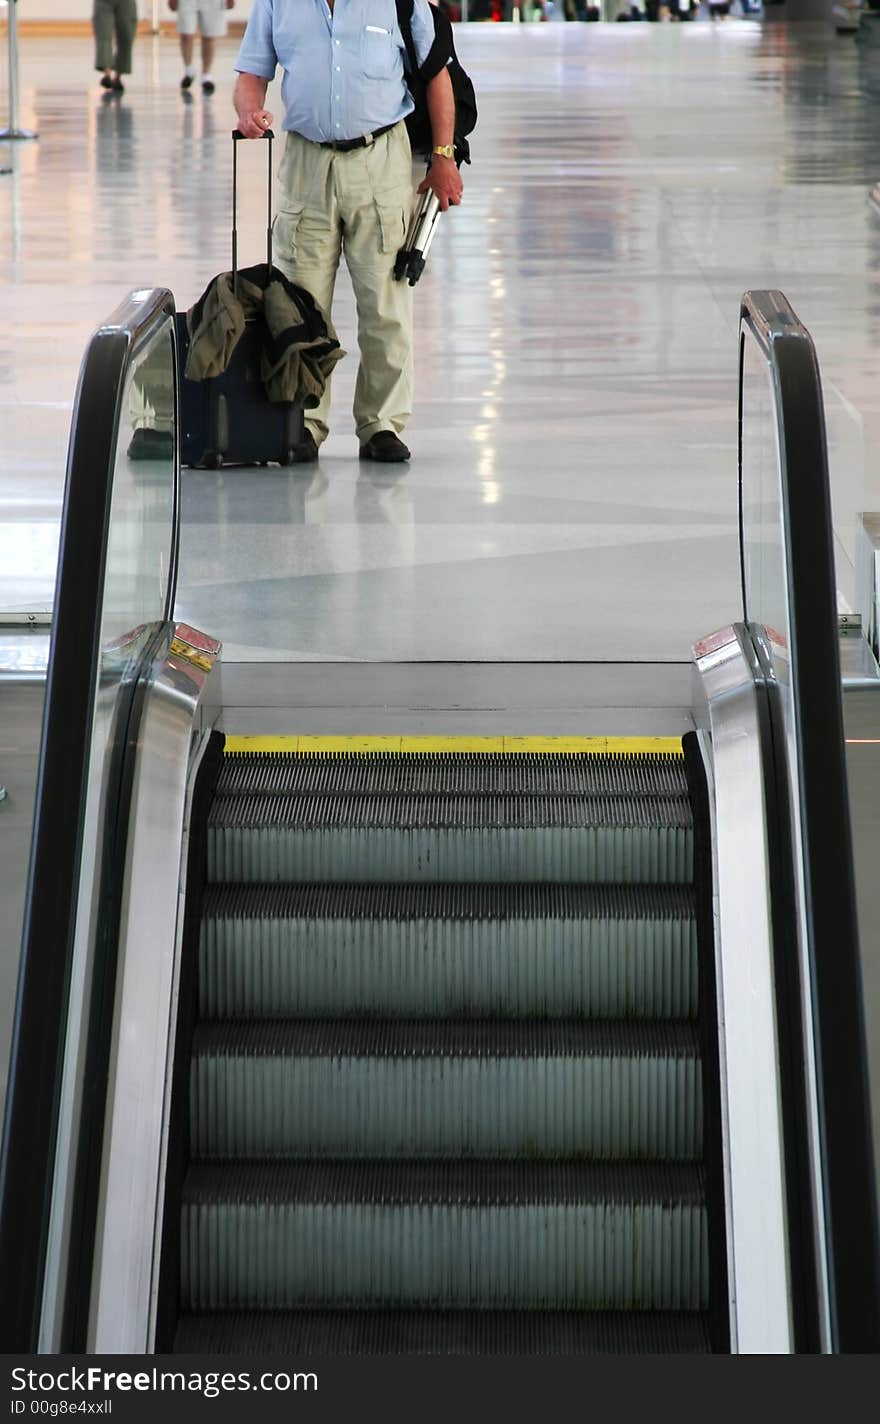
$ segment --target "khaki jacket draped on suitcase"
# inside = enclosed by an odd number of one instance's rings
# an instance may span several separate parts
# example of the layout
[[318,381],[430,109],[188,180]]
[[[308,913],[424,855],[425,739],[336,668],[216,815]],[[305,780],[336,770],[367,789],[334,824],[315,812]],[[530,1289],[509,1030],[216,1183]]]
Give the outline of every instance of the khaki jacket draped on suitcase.
[[261,362],[261,376],[269,401],[292,401],[308,409],[318,406],[333,368],[344,354],[331,322],[307,291],[291,282],[278,269],[262,264],[240,270],[234,284],[231,271],[215,277],[186,317],[190,341],[185,373],[189,380],[201,380],[223,374],[248,321],[262,318],[265,330]]

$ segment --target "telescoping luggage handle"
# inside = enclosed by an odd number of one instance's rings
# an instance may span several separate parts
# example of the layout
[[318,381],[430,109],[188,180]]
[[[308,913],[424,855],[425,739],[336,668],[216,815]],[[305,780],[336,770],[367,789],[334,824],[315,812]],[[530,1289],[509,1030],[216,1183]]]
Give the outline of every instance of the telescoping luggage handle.
[[[237,254],[238,243],[237,226],[237,154],[238,142],[246,137],[236,129],[232,131],[233,147],[233,217],[232,240],[232,265],[233,289],[237,294],[238,267]],[[274,136],[272,129],[267,129],[262,136],[268,143],[267,231],[267,266],[271,271],[272,265],[272,147]]]

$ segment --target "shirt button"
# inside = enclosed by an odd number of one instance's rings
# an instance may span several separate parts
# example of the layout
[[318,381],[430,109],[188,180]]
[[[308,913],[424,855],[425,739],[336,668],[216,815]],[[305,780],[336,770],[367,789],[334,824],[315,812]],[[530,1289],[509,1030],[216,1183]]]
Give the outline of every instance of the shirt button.
[[340,66],[336,66],[335,68],[337,73],[341,72],[340,71]]
[[341,42],[338,39],[334,41],[334,42],[337,47],[339,46]]
[[341,124],[340,122],[336,122],[335,126],[338,128],[342,125]]

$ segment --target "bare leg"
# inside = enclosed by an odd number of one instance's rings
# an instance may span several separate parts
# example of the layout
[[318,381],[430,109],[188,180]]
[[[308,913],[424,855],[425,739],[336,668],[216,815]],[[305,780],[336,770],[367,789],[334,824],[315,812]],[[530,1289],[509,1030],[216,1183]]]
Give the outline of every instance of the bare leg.
[[201,43],[202,71],[209,76],[212,72],[213,61],[216,53],[216,41],[213,37],[202,36]]
[[194,81],[195,71],[193,63],[195,36],[180,34],[180,47],[184,68],[184,73],[180,83],[182,91],[187,92]]

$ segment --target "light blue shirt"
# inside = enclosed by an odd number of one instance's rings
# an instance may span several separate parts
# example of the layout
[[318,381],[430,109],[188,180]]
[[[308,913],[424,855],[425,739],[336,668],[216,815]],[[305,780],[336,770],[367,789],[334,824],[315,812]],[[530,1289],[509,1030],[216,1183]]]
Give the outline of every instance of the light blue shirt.
[[[273,80],[278,63],[283,67],[282,98],[285,110],[283,129],[294,131],[314,142],[352,139],[405,118],[414,107],[404,80],[405,43],[398,27],[395,0],[335,0],[332,13],[325,0],[255,0],[234,69]],[[420,65],[425,62],[435,35],[428,0],[413,0],[412,38]]]

